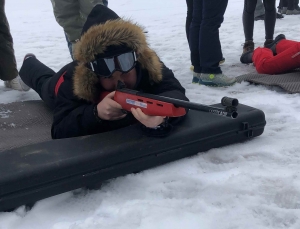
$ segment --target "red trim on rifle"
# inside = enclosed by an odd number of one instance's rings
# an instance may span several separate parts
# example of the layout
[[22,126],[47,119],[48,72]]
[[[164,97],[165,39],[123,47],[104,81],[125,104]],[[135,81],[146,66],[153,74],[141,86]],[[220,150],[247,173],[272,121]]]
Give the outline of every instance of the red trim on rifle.
[[157,116],[178,117],[183,116],[187,113],[186,112],[185,108],[181,107],[175,107],[172,103],[164,102],[132,94],[116,91],[114,98],[115,101],[119,103],[122,107],[124,109],[128,111],[130,111],[130,107],[136,108],[140,108],[145,114],[150,115]]

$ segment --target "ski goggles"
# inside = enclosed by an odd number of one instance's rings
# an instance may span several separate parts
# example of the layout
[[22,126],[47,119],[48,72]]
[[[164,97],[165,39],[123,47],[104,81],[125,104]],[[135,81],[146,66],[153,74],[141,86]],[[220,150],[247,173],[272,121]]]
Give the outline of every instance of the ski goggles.
[[101,77],[107,78],[111,77],[114,72],[119,71],[123,73],[127,73],[135,67],[137,59],[136,54],[134,51],[130,51],[132,52],[129,52],[114,56],[105,58],[98,58],[91,62],[90,61],[90,66],[92,70],[93,71],[98,75]]

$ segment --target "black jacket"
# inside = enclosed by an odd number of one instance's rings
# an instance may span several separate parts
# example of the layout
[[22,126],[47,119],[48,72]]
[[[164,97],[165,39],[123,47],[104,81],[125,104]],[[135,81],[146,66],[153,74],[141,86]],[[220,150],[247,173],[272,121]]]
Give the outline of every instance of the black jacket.
[[[73,91],[73,78],[74,70],[77,65],[77,62],[72,62],[61,69],[53,78],[56,83],[58,79],[64,72],[64,81],[60,86],[55,100],[54,117],[52,128],[52,138],[56,139],[88,135],[109,131],[127,126],[136,122],[135,118],[129,113],[124,119],[115,121],[105,121],[99,122],[94,114],[93,109],[97,103],[78,98]],[[140,81],[135,89],[142,92],[165,96],[184,100],[188,100],[185,95],[185,90],[174,76],[173,72],[171,70],[164,66],[162,72],[163,80],[159,83],[154,83],[149,80],[149,75],[147,70],[138,70]],[[170,124],[176,120],[175,118]],[[145,127],[144,131],[148,131]]]
[[148,45],[145,34],[142,27],[128,20],[120,19],[117,14],[108,8],[98,4],[91,12],[83,28],[80,40],[76,45],[74,52],[75,61],[66,66],[51,79],[54,83],[53,88],[61,75],[65,73],[64,77],[64,81],[60,86],[55,100],[54,119],[52,130],[52,138],[62,138],[79,136],[93,134],[112,130],[126,126],[136,122],[132,115],[128,114],[124,119],[116,121],[99,121],[94,113],[94,107],[99,101],[100,96],[103,92],[100,86],[99,78],[89,67],[89,63],[94,60],[96,56],[111,56],[119,51],[119,48],[123,47],[129,48],[137,53],[137,62],[138,82],[135,89],[143,92],[186,100],[185,91],[173,74],[171,70],[165,67],[156,54]]

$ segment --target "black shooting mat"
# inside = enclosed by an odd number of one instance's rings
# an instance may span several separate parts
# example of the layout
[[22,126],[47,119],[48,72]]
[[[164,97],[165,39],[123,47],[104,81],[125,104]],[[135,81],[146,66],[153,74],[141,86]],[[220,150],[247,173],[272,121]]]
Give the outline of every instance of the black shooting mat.
[[237,82],[247,81],[252,83],[264,85],[269,86],[278,86],[283,89],[289,93],[300,93],[300,73],[299,69],[297,69],[298,71],[291,72],[283,74],[271,75],[266,74],[250,73],[243,75],[237,77]]
[[51,140],[51,135],[52,113],[50,109],[40,99],[35,101],[15,102],[7,104],[0,104],[0,152],[10,149],[32,144],[46,141]]

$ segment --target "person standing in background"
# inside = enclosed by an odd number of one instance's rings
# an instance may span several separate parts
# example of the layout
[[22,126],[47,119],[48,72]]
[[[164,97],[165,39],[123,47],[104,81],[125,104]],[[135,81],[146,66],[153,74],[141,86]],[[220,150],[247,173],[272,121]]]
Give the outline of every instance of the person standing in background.
[[10,88],[21,91],[28,91],[30,88],[25,84],[24,83],[18,75],[18,73],[15,56],[14,54],[13,43],[13,39],[10,33],[10,30],[8,22],[5,13],[5,0],[0,0],[0,79],[4,81],[4,85],[8,88]]
[[219,65],[223,58],[219,36],[219,29],[224,19],[224,14],[229,0],[186,0],[188,9],[186,23],[186,32],[191,54],[191,60],[193,67],[194,65],[192,83],[201,84],[208,86],[229,86],[235,83],[235,78],[229,78],[223,74]]
[[83,26],[89,14],[96,4],[101,4],[107,6],[108,2],[107,0],[72,0],[74,1],[66,0],[51,0],[53,8],[55,18],[58,23],[64,30],[70,53],[73,60],[73,52],[75,44],[79,40]]
[[[256,7],[257,1],[253,0],[244,0],[243,21],[243,25],[245,38],[245,42],[243,46],[243,54],[249,51],[253,51],[254,49],[253,35],[254,27],[254,12]],[[263,2],[265,10],[265,17],[264,21],[265,25],[265,39],[264,46],[266,46],[271,43],[273,42],[273,38],[276,20],[276,6],[275,8],[276,1],[274,0],[264,0]]]
[[290,15],[295,15],[300,14],[300,8],[298,4],[299,4],[299,0],[280,0],[278,8],[279,8],[278,11],[283,14]]
[[[254,20],[256,21],[260,20],[264,20],[265,18],[265,13],[264,6],[262,0],[257,0],[257,2],[254,14]],[[281,14],[280,13],[276,13],[276,17],[277,19],[281,19],[285,17]]]

